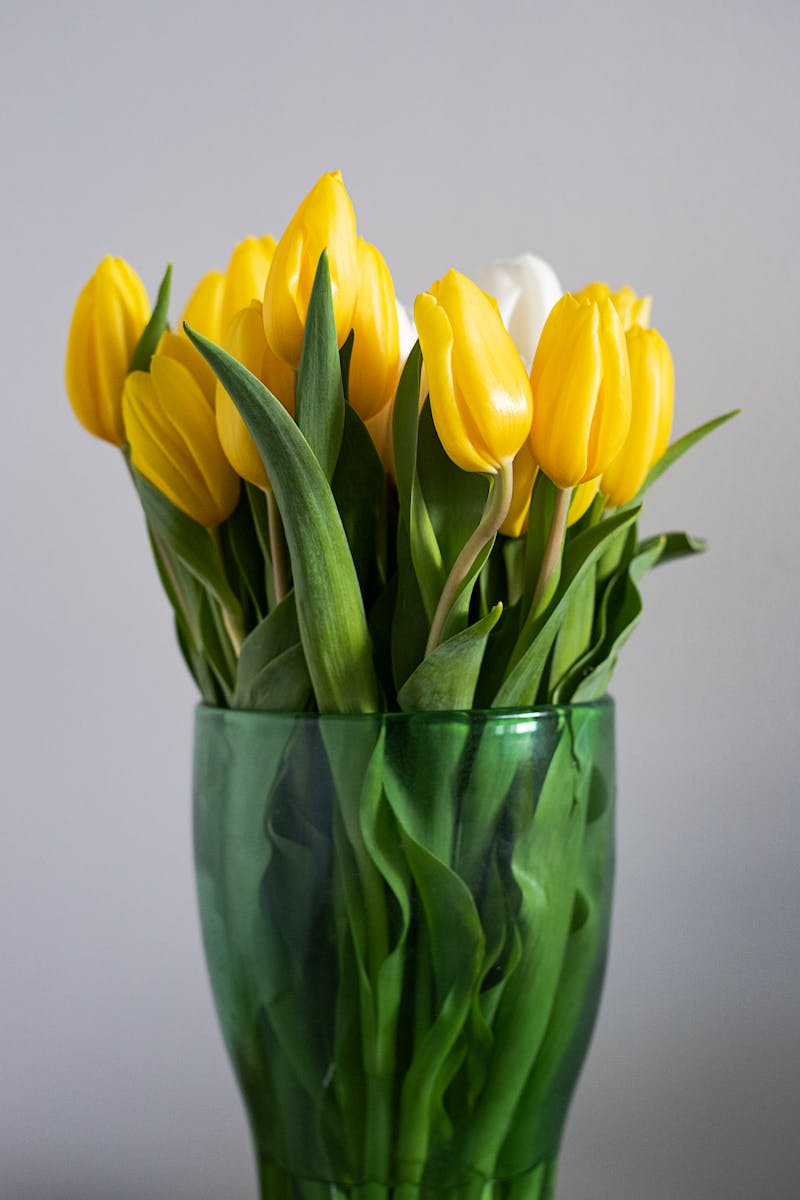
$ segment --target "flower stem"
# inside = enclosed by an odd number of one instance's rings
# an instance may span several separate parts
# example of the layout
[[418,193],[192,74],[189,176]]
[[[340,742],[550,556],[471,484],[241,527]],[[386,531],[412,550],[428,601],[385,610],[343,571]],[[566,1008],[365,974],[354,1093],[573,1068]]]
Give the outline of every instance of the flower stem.
[[264,492],[266,499],[273,579],[276,606],[288,592],[288,585],[283,530],[279,511],[271,488],[266,488]]
[[573,488],[559,489],[556,492],[551,523],[543,555],[538,578],[531,606],[531,614],[535,618],[559,563],[571,496]]
[[495,536],[508,513],[512,496],[512,460],[507,460],[501,464],[492,484],[481,521],[464,546],[450,572],[441,594],[432,623],[425,653],[429,655],[441,642],[448,617],[479,554],[490,540]]

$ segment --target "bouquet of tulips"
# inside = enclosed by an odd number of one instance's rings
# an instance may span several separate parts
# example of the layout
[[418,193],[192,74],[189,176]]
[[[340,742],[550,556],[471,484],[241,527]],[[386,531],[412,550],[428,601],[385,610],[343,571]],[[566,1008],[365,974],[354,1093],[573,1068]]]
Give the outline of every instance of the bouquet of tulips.
[[105,258],[79,295],[69,335],[65,382],[74,411],[88,431],[122,448],[140,496],[159,573],[174,613],[179,644],[206,703],[269,710],[374,711],[520,706],[591,699],[604,694],[620,650],[640,615],[639,581],[650,567],[702,549],[698,539],[675,532],[639,539],[637,522],[644,493],[683,452],[732,414],[717,418],[670,445],[674,371],[667,343],[649,324],[650,300],[597,283],[563,296],[553,271],[531,255],[488,271],[482,289],[454,269],[415,299],[416,342],[380,251],[357,236],[354,211],[339,173],[324,175],[301,204],[279,242],[249,237],[235,248],[226,272],[207,273],[191,296],[175,331],[168,326],[169,269],[152,312],[141,280],[124,260]]
[[671,443],[674,371],[667,343],[649,324],[650,300],[596,283],[564,295],[553,270],[532,255],[488,269],[478,285],[454,269],[415,298],[413,321],[397,303],[389,271],[379,251],[356,235],[355,215],[340,174],[326,174],[302,202],[280,240],[249,238],[237,245],[226,270],[202,278],[174,331],[168,326],[169,268],[152,309],[136,273],[122,259],[105,259],[80,294],[69,335],[66,376],[71,405],[87,430],[121,448],[140,498],[159,575],[173,610],[179,646],[201,692],[196,759],[195,841],[201,916],[218,1011],[250,1114],[264,1196],[272,1200],[549,1198],[566,1109],[596,1013],[607,943],[613,863],[613,780],[609,704],[580,704],[603,697],[622,646],[641,615],[640,580],[652,566],[701,551],[702,542],[679,531],[640,538],[638,520],[644,493],[686,450],[733,414],[725,414]]

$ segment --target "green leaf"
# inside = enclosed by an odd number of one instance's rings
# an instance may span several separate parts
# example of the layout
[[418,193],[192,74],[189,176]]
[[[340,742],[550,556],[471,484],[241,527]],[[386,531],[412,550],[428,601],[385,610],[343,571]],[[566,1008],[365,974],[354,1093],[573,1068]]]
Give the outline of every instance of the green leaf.
[[245,482],[244,487],[250,507],[256,536],[263,560],[264,568],[265,585],[268,607],[272,608],[275,604],[275,592],[272,561],[272,550],[270,537],[268,507],[265,493],[259,488],[249,482]]
[[585,576],[600,556],[611,538],[638,518],[639,508],[625,512],[621,512],[579,535],[565,548],[559,585],[551,604],[534,626],[534,635],[515,662],[492,702],[494,707],[520,707],[533,705],[551,648],[567,614],[571,602]]
[[198,616],[201,650],[223,692],[226,706],[230,705],[235,675],[235,661],[230,643],[220,614],[218,602],[205,590],[199,595]]
[[617,664],[621,650],[633,632],[641,616],[642,604],[637,584],[658,560],[664,548],[663,537],[650,540],[606,582],[598,615],[597,632],[593,645],[573,666],[554,691],[554,703],[581,702],[600,698],[604,695]]
[[533,489],[530,508],[528,529],[525,542],[524,579],[523,599],[520,612],[523,621],[531,608],[552,520],[554,504],[558,489],[541,469],[537,474]]
[[148,523],[154,533],[164,541],[170,550],[208,590],[231,616],[236,618],[240,617],[240,604],[225,576],[220,555],[212,537],[206,529],[178,508],[133,467],[132,473]]
[[163,333],[168,327],[167,315],[170,297],[172,265],[168,264],[158,292],[156,303],[150,318],[133,352],[129,367],[129,372],[140,370],[148,371],[151,359]]
[[490,483],[487,476],[474,472],[466,472],[453,463],[442,446],[432,416],[430,401],[426,400],[419,414],[417,466],[419,482],[441,556],[444,575],[448,574],[462,549],[481,521],[486,504]]
[[[440,578],[435,581],[436,604],[453,566],[463,548],[482,520],[490,488],[497,485],[482,474],[462,471],[449,457],[440,442],[431,413],[430,403],[427,399],[419,414],[418,428],[417,477],[415,484],[424,502],[424,511],[429,517],[441,564]],[[445,638],[460,631],[467,626],[469,607],[474,585],[491,553],[494,543],[492,538],[483,548],[473,563],[450,610],[444,630]]]
[[[399,539],[407,538],[410,555],[428,621],[432,621],[446,578],[446,572],[442,558],[442,554],[420,485],[417,473],[419,430],[419,392],[421,369],[421,354],[418,342],[409,356],[401,376],[393,411],[393,442],[399,506]],[[398,561],[405,561],[398,548]],[[403,592],[403,581],[399,588]]]
[[345,406],[327,252],[323,251],[318,264],[309,301],[296,387],[296,421],[328,480],[332,479],[340,449],[345,417]]
[[[299,642],[300,634],[294,592],[290,591],[283,599],[248,635],[242,643],[237,669],[234,707],[249,708],[263,707],[255,701],[255,695],[261,696],[264,691],[262,684],[257,682],[267,667]],[[273,710],[280,706],[268,705]]]
[[420,346],[418,341],[412,349],[403,368],[397,390],[392,414],[393,450],[396,477],[401,509],[409,510],[412,484],[416,471],[417,449],[417,433],[420,383],[422,362]]
[[575,703],[598,699],[604,695],[617,664],[620,651],[632,633],[640,618],[642,610],[641,597],[628,569],[613,581],[612,588],[620,597],[613,602],[615,614],[609,625],[606,637],[597,655],[599,661],[574,689],[571,699]]
[[590,644],[595,611],[596,578],[595,580],[596,566],[588,571],[576,591],[556,640],[549,675],[550,681],[560,679],[585,652]]
[[434,651],[423,660],[401,689],[398,696],[399,705],[404,711],[427,710],[425,711],[468,709],[472,708],[475,690],[489,635],[501,616],[503,605],[498,602],[487,615],[468,628],[439,644]]
[[637,556],[648,549],[651,545],[662,544],[661,552],[651,566],[657,566],[678,559],[697,555],[704,552],[707,548],[707,543],[704,539],[696,537],[685,532],[674,531],[656,535],[640,542],[637,551]]
[[399,688],[409,677],[419,664],[424,656],[430,625],[412,560],[408,532],[402,515],[398,524],[397,541],[398,572],[397,577],[397,598],[392,619],[391,640],[391,661],[395,690]]
[[248,597],[256,614],[256,620],[260,620],[267,612],[266,578],[265,563],[259,544],[249,500],[243,488],[236,510],[220,527],[220,537],[227,550],[231,563],[231,574],[238,576],[240,597],[244,603]]
[[347,338],[339,352],[341,377],[345,400],[347,402],[349,398],[349,375],[355,334],[352,328]]
[[230,355],[187,327],[187,334],[208,361],[241,413],[265,464],[282,517],[291,558],[301,637],[319,711],[375,711],[379,703],[370,642],[359,584],[342,523],[329,484],[309,444],[289,414],[267,388]]
[[232,707],[277,712],[300,712],[306,709],[311,692],[311,682],[306,663],[302,644],[298,641],[269,662],[258,671],[240,688],[238,681],[232,700]]
[[386,485],[386,477],[381,462],[368,431],[358,414],[348,405],[345,410],[344,430],[338,460],[331,485],[362,589],[369,604],[376,590],[377,552],[376,548],[378,521]]
[[673,442],[651,468],[645,480],[631,504],[636,504],[657,479],[691,448],[715,430],[740,413],[741,409],[734,409],[705,423]]

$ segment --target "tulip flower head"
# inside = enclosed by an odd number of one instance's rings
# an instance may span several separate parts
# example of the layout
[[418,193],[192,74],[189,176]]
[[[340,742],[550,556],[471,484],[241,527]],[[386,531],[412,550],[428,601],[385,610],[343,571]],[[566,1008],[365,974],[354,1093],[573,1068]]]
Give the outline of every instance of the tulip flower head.
[[[294,376],[289,367],[274,355],[266,340],[263,327],[262,303],[255,300],[235,315],[228,329],[224,342],[224,348],[263,383],[293,416],[294,413]],[[261,457],[246,426],[233,401],[221,384],[217,382],[216,397],[216,422],[221,445],[234,470],[242,477],[262,489],[267,489],[270,485]]]
[[610,299],[618,314],[626,331],[635,324],[645,327],[649,325],[652,302],[652,296],[639,296],[628,286],[624,286],[616,292],[612,292],[608,284],[595,282],[588,285],[575,295],[577,299],[588,299],[598,301]]
[[529,434],[532,416],[531,390],[522,360],[503,322],[495,302],[467,277],[453,270],[416,299],[414,313],[427,374],[432,414],[440,440],[449,457],[464,470],[495,474],[503,464],[510,464]]
[[538,346],[530,375],[534,405],[531,441],[534,456],[543,470],[560,489],[571,488],[602,474],[621,448],[630,427],[631,401],[630,373],[623,326],[611,300],[579,300],[567,293],[551,311]]
[[629,433],[619,453],[603,473],[600,487],[612,507],[624,504],[636,495],[653,463],[662,455],[668,444],[672,423],[674,388],[673,360],[666,342],[656,330],[633,326],[626,334],[631,380],[632,411]]
[[338,345],[342,347],[349,334],[358,291],[358,263],[355,214],[339,171],[323,175],[300,204],[276,247],[266,284],[263,301],[263,315],[266,337],[274,352],[295,370],[299,365],[306,315],[315,276],[321,255],[327,249]]
[[184,364],[164,354],[156,353],[151,360],[150,371],[134,371],[126,379],[123,397],[123,412],[133,466],[181,510],[208,529],[227,518],[236,506],[240,484],[220,445],[214,415],[196,379]]
[[529,373],[540,336],[549,313],[563,294],[563,289],[553,269],[542,259],[528,253],[513,259],[494,262],[477,276],[479,285],[497,300],[501,315]]
[[262,302],[264,290],[277,243],[270,235],[258,238],[250,236],[238,243],[233,251],[225,273],[220,315],[219,338],[225,338],[234,316],[255,300]]
[[357,242],[359,275],[357,300],[353,316],[354,339],[349,371],[349,402],[365,422],[373,417],[393,398],[399,377],[400,361],[398,310],[391,274],[380,252],[360,237]]
[[80,423],[93,435],[120,447],[126,442],[122,410],[123,387],[133,353],[150,316],[150,304],[141,279],[125,260],[106,256],[80,292],[74,311],[68,337],[65,370],[66,391],[73,410]]

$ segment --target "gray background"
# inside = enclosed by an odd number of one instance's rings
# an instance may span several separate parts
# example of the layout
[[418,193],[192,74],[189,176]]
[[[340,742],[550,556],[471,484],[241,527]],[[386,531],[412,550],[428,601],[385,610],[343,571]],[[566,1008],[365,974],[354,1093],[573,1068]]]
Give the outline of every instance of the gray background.
[[736,404],[745,414],[677,467],[647,502],[646,528],[687,527],[711,539],[707,557],[657,573],[646,585],[646,616],[617,676],[620,818],[615,934],[603,1012],[567,1132],[559,1194],[565,1200],[790,1200],[798,1195],[798,1066],[797,572],[799,91],[797,3],[417,4],[266,5],[237,3],[35,3],[4,0],[0,9],[3,420],[0,441],[2,504],[2,832],[0,836],[0,1194],[4,1200],[242,1200],[255,1194],[246,1127],[214,1020],[201,954],[190,863],[189,788],[193,690],[180,663],[130,487],[118,455],[77,428],[63,395],[62,357],[71,306],[83,281],[106,251],[130,258],[152,291],[171,257],[179,297],[246,232],[279,231],[320,171],[341,166],[365,235],[383,248],[405,300],[453,265],[472,273],[491,258],[530,249],[550,259],[568,288],[598,277],[655,294],[654,321],[671,343],[677,367],[677,432]]

